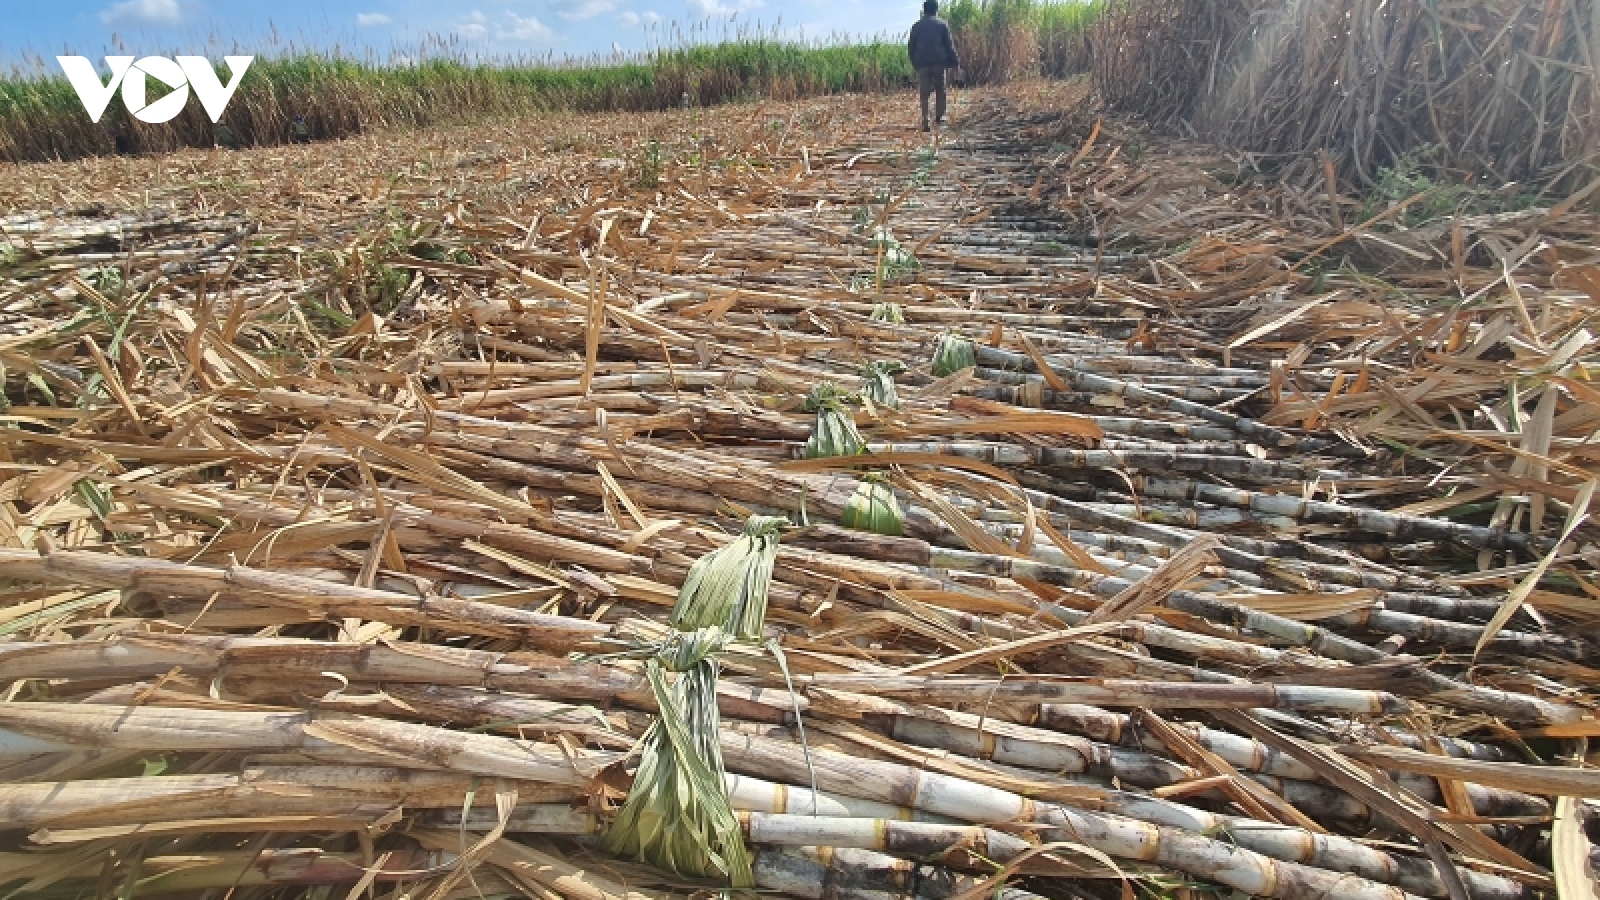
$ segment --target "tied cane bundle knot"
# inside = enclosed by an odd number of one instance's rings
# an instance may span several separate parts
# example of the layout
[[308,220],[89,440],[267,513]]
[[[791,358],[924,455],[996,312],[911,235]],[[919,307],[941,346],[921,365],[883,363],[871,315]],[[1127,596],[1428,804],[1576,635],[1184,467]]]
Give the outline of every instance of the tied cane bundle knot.
[[686,876],[723,879],[736,889],[754,886],[750,857],[727,794],[719,739],[720,717],[717,703],[718,653],[733,641],[760,642],[782,518],[751,516],[739,539],[700,558],[690,569],[669,621],[678,632],[666,639],[646,663],[646,673],[661,713],[639,741],[640,764],[626,802],[604,840],[607,850]]

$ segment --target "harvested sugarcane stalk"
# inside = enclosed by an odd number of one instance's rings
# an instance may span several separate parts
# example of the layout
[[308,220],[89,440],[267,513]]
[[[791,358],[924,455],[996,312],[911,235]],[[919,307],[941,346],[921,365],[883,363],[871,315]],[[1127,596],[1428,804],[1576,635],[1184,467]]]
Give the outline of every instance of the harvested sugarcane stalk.
[[1270,685],[1177,683],[1091,679],[1010,679],[997,683],[992,680],[934,676],[893,678],[882,675],[813,676],[808,685],[884,696],[912,698],[935,703],[964,705],[984,703],[986,697],[1003,704],[1084,703],[1089,705],[1186,709],[1271,708],[1355,716],[1404,714],[1410,707],[1397,697],[1376,691]]

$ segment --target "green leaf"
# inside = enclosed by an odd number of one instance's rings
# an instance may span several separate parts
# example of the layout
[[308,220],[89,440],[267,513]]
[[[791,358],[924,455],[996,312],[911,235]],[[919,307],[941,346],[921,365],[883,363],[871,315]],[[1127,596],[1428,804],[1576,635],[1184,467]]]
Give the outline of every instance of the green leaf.
[[880,302],[874,304],[870,314],[870,320],[896,324],[905,324],[903,308],[900,303]]
[[[754,886],[751,859],[727,795],[720,745],[716,655],[732,640],[759,640],[783,518],[751,516],[739,538],[702,556],[690,569],[668,622],[679,631],[662,644],[645,667],[661,713],[638,743],[640,763],[628,798],[602,843],[608,851],[654,865],[680,875],[723,879],[736,888]],[[669,673],[682,673],[671,683]]]
[[56,397],[52,390],[41,375],[37,373],[31,372],[26,375],[27,381],[44,395],[49,405],[54,406],[58,405]]
[[75,491],[101,522],[105,524],[113,509],[113,504],[107,492],[93,480],[86,478],[82,478],[73,483]]
[[83,609],[110,602],[119,597],[120,591],[112,590],[92,593],[85,596],[55,604],[9,621],[0,625],[0,637],[23,633],[46,623],[69,616]]
[[892,487],[875,476],[867,476],[848,501],[841,515],[841,524],[849,528],[890,536],[902,536],[904,528],[904,516]]
[[935,377],[944,377],[976,365],[976,350],[972,341],[958,334],[947,332],[938,341],[932,358],[931,371]]
[[893,361],[878,361],[868,365],[863,374],[864,380],[862,394],[875,405],[896,409],[900,406],[894,375],[905,369],[900,363]]

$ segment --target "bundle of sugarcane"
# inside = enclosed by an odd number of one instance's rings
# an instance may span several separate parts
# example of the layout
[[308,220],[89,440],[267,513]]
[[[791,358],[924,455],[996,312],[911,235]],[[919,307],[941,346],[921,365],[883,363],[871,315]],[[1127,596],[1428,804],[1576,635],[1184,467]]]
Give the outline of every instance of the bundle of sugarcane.
[[904,367],[896,360],[870,362],[864,370],[862,395],[874,404],[891,409],[897,409],[901,406],[894,377],[904,371]]
[[883,476],[870,474],[862,477],[860,484],[841,512],[840,521],[845,526],[884,535],[895,536],[902,534],[904,527],[904,514],[889,480]]
[[849,409],[858,399],[840,391],[832,383],[825,382],[814,388],[805,400],[804,410],[816,413],[815,426],[804,447],[806,458],[852,456],[864,453],[865,443]]
[[[752,515],[739,539],[700,558],[689,570],[668,622],[677,632],[646,662],[646,671],[660,714],[639,742],[640,763],[626,800],[605,838],[606,849],[686,876],[725,879],[732,887],[745,888],[755,884],[745,845],[726,793],[723,761],[717,738],[720,728],[717,687],[718,667],[716,657],[730,641],[758,642],[761,638],[781,519]],[[675,683],[668,684],[668,672],[679,675]]]
[[931,373],[936,377],[947,376],[976,365],[975,348],[972,341],[961,335],[951,332],[947,332],[940,336],[934,350],[930,366]]

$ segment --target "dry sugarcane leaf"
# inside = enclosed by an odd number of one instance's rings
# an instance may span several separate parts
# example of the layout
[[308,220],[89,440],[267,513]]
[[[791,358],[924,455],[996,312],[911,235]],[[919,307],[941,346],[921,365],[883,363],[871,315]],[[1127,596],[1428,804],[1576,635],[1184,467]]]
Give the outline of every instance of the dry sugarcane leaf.
[[1340,296],[1340,291],[1329,294],[1315,297],[1309,301],[1238,336],[1226,345],[1223,357],[1223,366],[1231,365],[1231,352],[1257,339],[1278,330],[1291,323],[1322,303],[1329,302]]
[[[1549,877],[1544,870],[1471,828],[1460,829],[1440,824],[1436,810],[1400,788],[1379,772],[1354,767],[1345,756],[1372,758],[1375,753],[1386,760],[1383,764],[1392,768],[1394,760],[1421,757],[1430,760],[1443,760],[1430,754],[1412,751],[1401,754],[1389,752],[1400,748],[1342,748],[1343,754],[1321,745],[1314,745],[1276,731],[1260,722],[1248,711],[1224,710],[1216,713],[1218,719],[1236,727],[1258,740],[1290,754],[1318,771],[1319,775],[1344,788],[1375,809],[1379,809],[1403,825],[1431,835],[1429,854],[1449,885],[1454,867],[1443,851],[1447,842],[1459,850],[1492,861],[1528,876],[1544,879]],[[1452,895],[1465,892],[1457,872]]]
[[[630,888],[610,880],[600,873],[575,865],[560,857],[542,852],[517,841],[502,839],[486,848],[484,859],[521,883],[542,886],[572,900],[665,900],[667,894]],[[459,835],[452,832],[421,829],[412,831],[411,835],[430,848],[455,852],[459,847]]]
[[1556,544],[1509,594],[1500,609],[1484,630],[1474,649],[1474,655],[1480,654],[1522,605],[1559,553],[1560,547],[1587,518],[1589,506],[1600,480],[1590,480],[1580,489],[1577,499],[1570,508],[1568,517]]
[[1371,589],[1325,594],[1225,594],[1222,598],[1246,608],[1258,610],[1298,621],[1310,622],[1337,617],[1352,612],[1373,608],[1378,605],[1379,592]]
[[527,506],[488,489],[447,469],[437,461],[423,453],[391,445],[369,435],[338,426],[325,426],[331,437],[342,442],[392,460],[405,467],[405,474],[409,477],[427,482],[449,493],[515,514],[526,514]]
[[1049,522],[1048,517],[1039,517],[1036,524],[1050,541],[1054,545],[1071,559],[1075,565],[1087,571],[1096,572],[1103,575],[1110,575],[1110,570],[1081,547],[1067,535],[1059,531]]
[[1468,900],[1467,890],[1446,851],[1443,839],[1432,819],[1431,810],[1420,811],[1380,788],[1372,785],[1358,772],[1352,770],[1338,756],[1292,738],[1277,733],[1253,720],[1248,712],[1230,711],[1218,717],[1246,731],[1257,739],[1284,750],[1317,770],[1321,776],[1352,792],[1364,802],[1384,812],[1405,827],[1413,829],[1423,840],[1429,856],[1453,900]]
[[1182,731],[1174,728],[1151,710],[1136,710],[1134,722],[1151,729],[1163,745],[1173,750],[1187,763],[1203,772],[1224,779],[1222,786],[1228,795],[1254,818],[1296,825],[1313,833],[1327,833],[1326,829],[1289,803],[1259,784],[1242,776],[1233,766],[1216,754],[1203,748]]
[[1163,603],[1170,592],[1181,587],[1208,565],[1217,562],[1213,550],[1221,545],[1221,540],[1213,535],[1203,535],[1166,560],[1147,576],[1116,595],[1091,613],[1084,624],[1118,622],[1131,618],[1146,609]]
[[1026,334],[1019,331],[1016,335],[1023,348],[1038,369],[1043,378],[1053,391],[1069,391],[1069,386],[1054,370]]
[[1002,469],[982,461],[951,457],[940,454],[896,452],[880,453],[870,452],[859,457],[787,460],[778,464],[778,469],[799,472],[825,471],[830,469],[896,465],[902,466],[921,465],[976,472],[1017,486],[1014,476]]
[[1600,787],[1600,772],[1552,766],[1537,766],[1518,763],[1492,763],[1483,761],[1440,757],[1402,747],[1367,746],[1342,748],[1345,753],[1388,768],[1439,777],[1453,778],[1467,782],[1544,795],[1595,798]]
[[910,675],[954,672],[989,661],[1034,653],[1115,630],[1117,623],[1107,622],[1079,626],[984,647],[910,666],[897,670],[895,675]]

